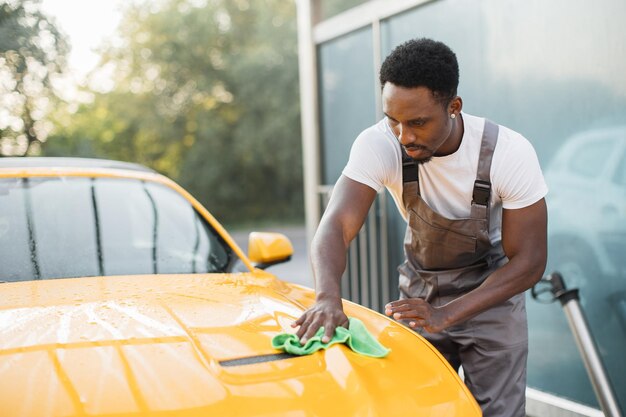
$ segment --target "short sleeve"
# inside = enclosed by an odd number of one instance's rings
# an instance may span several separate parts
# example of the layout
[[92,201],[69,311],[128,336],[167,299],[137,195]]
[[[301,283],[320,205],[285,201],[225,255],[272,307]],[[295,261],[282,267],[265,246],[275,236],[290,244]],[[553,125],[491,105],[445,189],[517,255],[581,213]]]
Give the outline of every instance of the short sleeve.
[[396,166],[399,162],[399,149],[397,156],[394,149],[393,143],[377,126],[373,126],[360,134],[352,145],[348,162],[343,171],[342,174],[353,180],[368,186],[378,192],[384,187],[390,184],[398,167]]
[[548,191],[536,153],[531,143],[525,137],[508,130],[509,135],[503,141],[499,141],[495,151],[492,172],[492,181],[498,194],[502,201],[502,208],[507,209],[520,209],[531,205],[545,197]]

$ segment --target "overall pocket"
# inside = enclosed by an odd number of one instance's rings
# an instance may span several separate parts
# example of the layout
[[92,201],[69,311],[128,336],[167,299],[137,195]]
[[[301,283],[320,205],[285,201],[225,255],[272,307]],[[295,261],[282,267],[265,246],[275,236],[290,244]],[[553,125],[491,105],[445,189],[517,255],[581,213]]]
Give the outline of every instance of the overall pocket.
[[429,270],[435,270],[459,268],[472,265],[481,254],[477,254],[478,238],[469,231],[465,234],[453,231],[454,223],[458,223],[466,231],[470,222],[481,222],[482,220],[465,219],[459,220],[448,220],[451,228],[445,228],[434,225],[417,214],[414,210],[409,210],[409,226],[412,230],[411,251],[422,268]]

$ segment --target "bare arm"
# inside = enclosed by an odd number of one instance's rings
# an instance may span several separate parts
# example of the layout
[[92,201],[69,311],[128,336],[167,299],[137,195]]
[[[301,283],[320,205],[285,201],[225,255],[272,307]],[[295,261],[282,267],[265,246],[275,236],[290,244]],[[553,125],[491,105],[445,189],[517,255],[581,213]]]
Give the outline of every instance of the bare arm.
[[331,339],[337,326],[345,326],[348,320],[343,311],[341,297],[340,281],[346,266],[346,252],[349,245],[360,229],[376,196],[376,191],[369,187],[341,175],[334,188],[331,197],[312,242],[311,253],[311,260],[316,286],[316,303],[301,316],[292,326],[301,326],[296,333],[302,343],[314,335],[321,326],[325,326],[325,331],[322,341],[326,342]]
[[391,315],[396,319],[409,319],[411,327],[423,327],[430,332],[437,332],[455,324],[463,322],[485,310],[501,303],[533,286],[541,277],[545,268],[547,257],[547,213],[545,199],[541,200],[528,207],[512,210],[503,210],[502,229],[502,243],[509,262],[489,276],[479,287],[441,307],[434,307],[420,299],[399,300],[389,303],[386,307],[386,314]]

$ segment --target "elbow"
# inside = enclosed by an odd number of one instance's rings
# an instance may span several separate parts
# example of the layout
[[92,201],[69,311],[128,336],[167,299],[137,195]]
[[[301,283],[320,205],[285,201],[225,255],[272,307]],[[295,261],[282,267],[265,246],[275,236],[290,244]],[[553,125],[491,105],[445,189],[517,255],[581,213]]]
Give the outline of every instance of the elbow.
[[517,281],[519,285],[524,287],[522,288],[517,288],[525,291],[535,285],[543,276],[547,263],[547,252],[545,251],[534,251],[523,254],[519,253],[509,258],[508,268],[512,268],[513,274],[518,277]]
[[508,248],[505,245],[505,252],[509,258],[509,267],[512,268],[513,275],[518,277],[518,282],[525,287],[524,290],[528,289],[535,285],[544,275],[547,264],[547,246],[545,240],[541,242],[537,242],[533,245],[528,244],[516,251],[512,250],[507,251]]
[[543,258],[535,263],[534,268],[531,269],[530,274],[530,287],[534,286],[544,275],[547,263],[547,257],[543,257]]
[[544,275],[547,263],[547,255],[546,251],[539,251],[539,252],[530,257],[523,263],[524,267],[524,273],[526,285],[528,289],[535,285]]

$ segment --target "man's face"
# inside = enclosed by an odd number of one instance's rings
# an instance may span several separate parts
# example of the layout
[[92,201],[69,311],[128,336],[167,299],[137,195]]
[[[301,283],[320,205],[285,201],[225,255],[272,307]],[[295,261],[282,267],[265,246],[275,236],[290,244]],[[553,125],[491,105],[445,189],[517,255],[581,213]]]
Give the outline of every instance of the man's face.
[[455,125],[454,120],[450,118],[451,110],[447,109],[438,101],[434,98],[432,93],[427,87],[406,88],[397,86],[388,82],[384,86],[382,93],[382,100],[383,110],[388,119],[389,126],[404,148],[409,156],[419,163],[426,163],[434,156],[442,156],[455,152],[460,143],[460,139],[451,134]]

